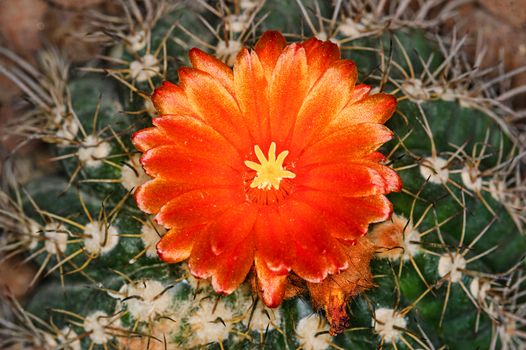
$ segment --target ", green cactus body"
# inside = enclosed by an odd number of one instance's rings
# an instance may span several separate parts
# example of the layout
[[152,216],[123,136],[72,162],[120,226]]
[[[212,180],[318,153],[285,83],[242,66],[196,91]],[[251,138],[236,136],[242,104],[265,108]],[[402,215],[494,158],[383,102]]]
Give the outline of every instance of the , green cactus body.
[[[507,111],[493,101],[485,82],[463,63],[455,37],[448,45],[427,32],[452,14],[453,8],[438,9],[434,18],[427,7],[410,12],[402,0],[379,8],[375,1],[361,7],[346,1],[325,2],[307,1],[248,0],[192,3],[134,0],[121,6],[143,12],[128,11],[129,19],[122,27],[108,22],[105,32],[114,34],[104,40],[111,45],[106,62],[70,74],[54,95],[63,96],[44,105],[28,97],[39,110],[39,120],[54,121],[37,124],[40,138],[51,144],[62,170],[52,177],[37,178],[1,197],[0,224],[4,227],[5,255],[19,250],[39,267],[36,290],[18,314],[32,317],[19,317],[18,326],[5,319],[6,338],[0,344],[27,348],[116,349],[176,349],[180,348],[243,349],[365,349],[384,348],[407,349],[517,349],[524,348],[524,284],[521,278],[526,239],[522,232],[524,202],[516,190],[521,187],[519,161],[521,150],[512,127],[502,119]],[[293,40],[313,36],[338,42],[343,56],[354,60],[359,68],[359,81],[398,96],[398,111],[387,125],[397,136],[381,150],[403,179],[404,191],[388,196],[394,205],[393,219],[370,228],[378,254],[371,264],[375,287],[356,297],[348,305],[351,323],[345,332],[333,338],[321,314],[313,310],[307,295],[287,300],[278,309],[266,309],[246,284],[228,296],[217,296],[206,281],[198,281],[189,274],[186,264],[166,265],[159,260],[154,247],[165,231],[137,208],[132,198],[134,189],[147,180],[130,140],[132,133],[149,125],[155,111],[148,96],[163,80],[177,81],[176,68],[188,64],[187,50],[196,46],[231,64],[242,45],[251,46],[265,29],[281,30]],[[402,237],[396,244],[374,239],[376,230],[386,230]],[[25,136],[35,130],[21,124],[9,131]],[[52,94],[50,87],[35,80],[32,89]]]

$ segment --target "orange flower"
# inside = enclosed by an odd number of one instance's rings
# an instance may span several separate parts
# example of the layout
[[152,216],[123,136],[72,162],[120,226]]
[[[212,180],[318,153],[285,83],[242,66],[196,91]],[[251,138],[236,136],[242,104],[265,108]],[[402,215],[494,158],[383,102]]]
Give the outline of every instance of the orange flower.
[[327,276],[352,267],[345,248],[367,232],[369,223],[385,221],[392,213],[392,205],[384,195],[401,189],[401,180],[392,169],[382,164],[386,160],[376,149],[392,138],[392,132],[382,124],[391,116],[396,106],[395,97],[381,93],[369,96],[370,86],[356,85],[357,71],[354,62],[340,58],[340,51],[335,44],[314,39],[288,45],[280,32],[265,32],[252,51],[242,49],[233,68],[197,49],[189,51],[193,68],[184,67],[179,70],[179,85],[166,82],[153,93],[152,100],[161,117],[153,119],[154,127],[141,130],[133,135],[133,143],[144,154],[141,159],[144,170],[154,179],[139,187],[135,194],[139,208],[155,216],[157,222],[170,230],[156,246],[163,262],[174,263],[189,259],[190,272],[198,278],[211,278],[215,291],[229,294],[242,283],[253,266],[265,303],[269,306],[278,306],[283,298],[288,273],[292,271],[308,282],[322,282]]

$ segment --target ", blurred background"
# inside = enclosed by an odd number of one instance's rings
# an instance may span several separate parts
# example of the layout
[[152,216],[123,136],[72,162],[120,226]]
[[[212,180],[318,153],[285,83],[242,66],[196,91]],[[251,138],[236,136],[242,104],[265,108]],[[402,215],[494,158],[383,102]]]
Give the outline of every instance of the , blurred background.
[[[36,64],[38,51],[44,48],[56,47],[69,61],[75,67],[87,66],[94,57],[104,54],[107,47],[97,39],[97,22],[102,14],[110,16],[123,16],[119,3],[129,0],[0,0],[0,46],[9,50],[32,64]],[[416,7],[433,6],[439,2],[443,7],[460,4],[458,13],[446,22],[443,27],[435,30],[449,32],[456,31],[459,37],[466,35],[466,43],[462,49],[468,53],[472,61],[481,68],[494,67],[503,72],[516,71],[512,78],[503,82],[503,90],[511,92],[509,103],[514,109],[519,111],[513,118],[521,130],[526,130],[522,125],[526,122],[526,69],[522,69],[526,64],[526,0],[486,0],[458,1],[412,0],[410,6]],[[19,181],[24,182],[24,177],[34,176],[43,172],[53,172],[54,163],[50,161],[44,144],[36,142],[25,143],[23,147],[19,147],[19,141],[10,137],[1,138],[0,151],[5,162],[11,162],[11,155],[16,151],[18,158],[16,166],[22,177]],[[32,267],[22,264],[18,260],[3,260],[0,265],[1,289],[21,299],[28,291],[28,286],[35,272]],[[0,131],[9,122],[16,121],[27,106],[22,97],[22,91],[3,75],[0,73]],[[5,59],[6,52],[2,51],[0,55],[0,68],[9,69],[9,59]]]

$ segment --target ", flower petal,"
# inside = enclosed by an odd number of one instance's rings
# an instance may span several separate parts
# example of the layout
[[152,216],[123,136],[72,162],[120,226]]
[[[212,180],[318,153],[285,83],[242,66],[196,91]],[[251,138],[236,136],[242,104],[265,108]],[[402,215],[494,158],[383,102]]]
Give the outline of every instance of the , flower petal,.
[[381,124],[367,123],[363,123],[336,130],[332,133],[320,139],[305,150],[301,157],[301,166],[308,165],[317,164],[325,162],[338,162],[348,159],[359,159],[368,155],[377,149],[383,144],[391,139],[393,134],[388,128]]
[[[238,172],[232,169],[230,165],[222,162],[218,162],[214,154],[209,154],[203,153],[196,156],[192,149],[187,149],[180,145],[177,146],[169,145],[154,148],[144,153],[140,160],[146,173],[153,177],[160,177],[171,180],[174,182],[190,184],[195,183],[212,183],[225,186],[234,185],[237,179],[241,178]],[[209,179],[211,174],[213,174],[213,178]]]
[[272,74],[278,60],[278,59],[286,45],[286,41],[282,34],[276,31],[266,31],[261,37],[256,44],[254,49],[261,63],[267,81],[270,82]]
[[254,248],[252,240],[249,238],[235,246],[231,250],[226,251],[219,255],[214,254],[209,236],[206,229],[195,239],[188,263],[192,274],[199,278],[207,278],[212,277],[212,285],[217,292],[221,293],[228,294],[235,290],[245,279],[253,263],[254,257]]
[[134,145],[139,151],[144,152],[152,148],[169,144],[174,144],[174,141],[171,140],[171,138],[158,128],[151,127],[149,128],[143,129],[136,132],[132,135],[132,141]]
[[158,223],[168,228],[179,227],[190,227],[214,222],[217,217],[232,207],[243,203],[244,199],[244,193],[231,190],[227,188],[207,188],[189,191],[174,198],[162,207],[155,218]]
[[[353,241],[357,239],[357,235],[361,236],[367,233],[369,223],[370,224],[385,221],[391,216],[393,209],[391,202],[383,195],[377,195],[373,196],[348,198],[344,199],[342,208],[345,208],[355,216],[354,218],[347,218],[346,224],[350,227],[355,229],[349,230],[334,230],[330,232],[332,236],[339,239]],[[359,233],[361,229],[362,234]]]
[[157,244],[157,252],[161,260],[168,263],[176,263],[185,260],[190,256],[193,246],[194,239],[196,234],[200,229],[202,227],[193,227],[195,228],[182,230],[178,228],[173,228],[166,233]]
[[262,298],[262,299],[266,306],[274,308],[280,305],[285,295],[287,279],[287,273],[283,274],[279,274],[268,269],[267,264],[264,260],[259,257],[257,252],[254,262],[257,276],[258,289]]
[[299,44],[293,44],[286,47],[276,63],[269,86],[269,98],[271,137],[277,144],[284,144],[295,123],[298,112],[302,104],[308,89],[308,82],[306,77],[307,71],[307,65],[305,51]]
[[343,128],[362,123],[374,123],[383,124],[391,117],[395,110],[397,102],[394,96],[382,93],[379,93],[362,99],[358,102],[346,106],[332,122],[332,126],[331,130]]
[[217,257],[212,251],[210,240],[209,236],[205,234],[200,234],[195,237],[188,263],[189,268],[191,273],[196,277],[205,279],[210,277],[214,274],[216,265],[218,261]]
[[353,241],[366,234],[369,223],[371,223],[383,221],[389,217],[392,211],[392,207],[389,201],[382,195],[359,197],[342,197],[337,194],[322,191],[318,191],[306,189],[297,194],[304,202],[319,212],[322,217],[327,221],[330,228],[331,235],[336,238],[348,241]]
[[322,281],[329,273],[335,273],[348,267],[348,260],[339,242],[332,238],[326,229],[324,222],[313,208],[299,201],[289,200],[284,205],[283,215],[284,213],[283,221],[292,237],[292,247],[294,257],[292,268],[294,272],[307,281],[316,283]]
[[[352,276],[359,282],[361,272],[351,272],[361,255],[355,252],[370,224],[385,220],[391,215],[392,205],[384,195],[401,189],[401,179],[377,149],[394,136],[383,124],[395,112],[396,98],[386,94],[369,95],[372,87],[363,84],[357,85],[357,69],[352,61],[342,59],[337,44],[313,39],[288,45],[281,33],[270,31],[263,34],[252,51],[242,48],[232,69],[222,62],[198,49],[192,49],[189,54],[193,68],[179,68],[179,85],[166,82],[153,93],[152,100],[160,116],[153,119],[153,126],[136,132],[131,140],[142,154],[141,161],[145,172],[154,178],[136,189],[135,198],[140,209],[155,216],[155,221],[169,230],[156,247],[163,262],[174,263],[187,259],[190,272],[198,278],[211,278],[213,289],[226,295],[236,289],[253,268],[252,284],[266,305],[276,308],[291,291],[289,280],[300,279],[307,281],[311,290],[317,290],[314,284],[325,283],[327,275]],[[351,292],[341,293],[337,308],[328,308],[335,332],[341,331],[345,313],[340,312]],[[361,271],[368,271],[369,260],[365,259]]]
[[231,68],[229,67],[221,61],[214,57],[209,55],[202,51],[196,48],[194,48],[189,51],[189,57],[193,67],[209,74],[219,81],[233,96],[234,92],[234,76]]
[[236,246],[217,257],[216,270],[212,280],[212,286],[218,293],[229,294],[233,292],[245,279],[253,264],[254,258],[254,244],[250,236]]
[[359,101],[360,101],[368,95],[372,88],[368,85],[364,84],[360,84],[355,86],[350,99],[348,103],[348,105],[350,105]]
[[290,252],[291,240],[290,233],[287,231],[277,208],[269,206],[259,210],[258,216],[254,228],[256,247],[261,263],[265,263],[272,272],[282,274],[290,271],[294,257]]
[[199,70],[188,68],[179,68],[179,74],[180,80],[188,99],[198,116],[223,136],[239,150],[244,151],[246,146],[246,142],[251,139],[249,135],[236,100],[225,88],[220,82],[210,75]]
[[193,110],[187,99],[183,90],[178,86],[169,82],[163,82],[162,86],[155,90],[151,98],[155,108],[161,114],[174,114],[191,115],[193,114]]
[[[229,164],[231,167],[242,166],[242,160],[239,154],[233,146],[220,134],[214,129],[197,118],[186,116],[181,116],[165,115],[162,117],[153,119],[153,124],[158,127],[157,129],[165,135],[169,135],[169,139],[164,143],[167,145],[176,144],[184,146],[190,152],[197,150],[202,154],[206,154],[208,159],[212,159],[216,157],[226,164]],[[154,143],[155,139],[149,143]],[[161,145],[155,145],[156,147]]]
[[338,45],[330,41],[322,41],[315,38],[311,38],[302,43],[306,53],[308,68],[308,85],[313,86],[316,81],[321,77],[332,63],[337,61],[340,57],[340,51]]
[[267,82],[263,68],[258,56],[255,52],[249,53],[248,49],[243,49],[238,56],[234,69],[234,83],[235,95],[249,130],[253,136],[256,144],[262,145],[269,137],[269,106],[267,92]]
[[393,169],[388,166],[371,161],[355,161],[355,164],[358,163],[365,165],[379,173],[383,178],[387,187],[386,188],[386,193],[393,192],[399,192],[402,188],[402,182],[399,175]]
[[[245,241],[251,233],[256,219],[257,211],[252,204],[245,203],[243,204],[229,208],[223,215],[217,217],[214,223],[210,225],[208,232],[210,236],[210,240],[213,252],[217,255],[223,254],[226,251],[230,251],[242,241]],[[223,233],[229,232],[228,236]]]
[[155,178],[138,187],[134,194],[137,203],[139,208],[147,213],[152,214],[157,213],[161,208],[164,205],[172,199],[185,192],[188,191],[188,186],[169,181],[162,178]]
[[[309,143],[314,135],[321,132],[329,122],[346,105],[350,98],[357,78],[357,72],[355,64],[349,60],[339,60],[332,64],[319,79],[306,96],[304,101],[298,114],[291,143],[291,152],[300,151]],[[339,85],[338,89],[334,89],[335,85]]]
[[[210,249],[216,260],[215,262],[209,262],[208,266],[195,262],[191,265],[197,269],[200,265],[206,275],[208,269],[215,269],[212,280],[212,285],[217,292],[228,294],[237,288],[244,280],[253,263],[254,257],[254,251],[253,238],[251,234],[252,228],[255,220],[256,212],[252,206],[248,204],[242,204],[228,209],[223,215],[218,216],[218,219],[210,224],[200,235],[207,237],[202,239],[206,241],[206,249]],[[226,231],[230,234],[228,236],[224,235]]]
[[316,190],[332,192],[337,191],[341,196],[359,197],[383,194],[388,192],[389,185],[381,174],[376,170],[364,164],[358,163],[347,163],[329,163],[314,167],[310,169],[304,169],[296,178],[303,188],[311,188]]

